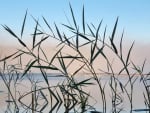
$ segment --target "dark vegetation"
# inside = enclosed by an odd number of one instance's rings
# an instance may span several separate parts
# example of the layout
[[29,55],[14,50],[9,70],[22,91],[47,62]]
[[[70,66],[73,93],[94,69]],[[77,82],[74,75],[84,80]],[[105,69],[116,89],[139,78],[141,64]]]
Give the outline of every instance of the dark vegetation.
[[[62,24],[62,27],[68,31],[65,34],[55,23],[53,29],[46,19],[47,18],[42,17],[45,24],[49,30],[49,33],[45,32],[37,19],[33,18],[35,22],[35,28],[32,34],[32,47],[23,41],[25,39],[23,38],[26,22],[27,15],[27,11],[25,15],[22,26],[20,36],[19,36],[12,31],[12,29],[5,25],[3,25],[4,29],[14,37],[18,40],[22,47],[17,49],[16,52],[6,57],[0,59],[1,64],[4,64],[0,71],[0,75],[7,89],[8,99],[6,99],[8,106],[5,112],[7,113],[12,112],[17,113],[21,112],[25,113],[32,112],[32,113],[39,112],[50,112],[62,112],[67,113],[71,112],[76,113],[84,113],[88,112],[97,113],[108,113],[108,100],[111,105],[111,113],[119,113],[125,110],[123,105],[124,101],[122,95],[127,96],[126,101],[128,101],[130,105],[129,112],[138,111],[136,112],[146,111],[150,113],[150,91],[148,82],[150,81],[149,74],[144,74],[144,70],[145,60],[141,67],[137,66],[130,58],[130,57],[134,43],[133,42],[128,50],[127,54],[124,54],[124,50],[123,41],[124,32],[123,32],[118,45],[115,42],[115,35],[117,27],[118,22],[118,18],[117,18],[113,28],[110,37],[106,37],[107,31],[107,27],[105,27],[104,31],[101,35],[100,31],[103,20],[100,21],[99,25],[89,24],[86,23],[84,13],[84,6],[82,12],[82,26],[79,26],[74,15],[73,9],[70,4],[70,8],[72,19],[73,25],[69,24]],[[136,81],[140,77],[140,82],[144,85],[145,91],[143,94],[144,98],[145,108],[141,109],[133,109],[133,103],[134,85]],[[54,57],[49,58],[43,48],[42,49],[42,44],[50,38],[56,40],[57,44],[56,46],[57,50],[53,56]],[[29,92],[20,93],[17,87],[21,85],[25,78],[31,84],[31,88],[27,91]],[[84,90],[86,89],[84,88],[91,85],[95,85],[98,86],[99,97],[98,99],[91,96],[92,92]],[[62,77],[65,78],[55,85],[51,85],[51,78],[49,73],[59,73],[54,75],[53,77],[58,78]],[[110,54],[112,54],[115,59],[122,65],[116,73]],[[33,69],[37,69],[40,73],[42,77],[41,81],[35,81],[33,74]],[[102,59],[105,63],[104,68],[95,67],[95,62],[97,62],[97,59]],[[95,108],[94,104],[89,102],[90,99],[92,99],[102,103],[99,108]],[[106,87],[109,87],[111,94],[111,100],[106,99]],[[126,83],[122,83],[119,78],[123,74],[128,77]],[[108,81],[105,85],[102,82],[101,76],[105,76],[110,76]],[[29,104],[25,104],[23,100],[27,96],[31,98]],[[77,77],[80,73],[80,76],[88,74],[83,80],[77,80]],[[24,56],[30,56],[29,62],[22,62]],[[82,50],[82,48],[88,48],[89,52],[88,57]],[[70,73],[70,67],[73,67],[75,65],[79,66],[74,71]],[[7,64],[12,60],[18,61],[17,64]],[[64,52],[67,49],[73,51],[73,54]],[[45,85],[39,85],[40,82]],[[107,54],[107,50],[111,53]],[[109,39],[109,41],[105,40]],[[135,76],[138,74],[139,76]],[[63,112],[61,108],[63,108]]]

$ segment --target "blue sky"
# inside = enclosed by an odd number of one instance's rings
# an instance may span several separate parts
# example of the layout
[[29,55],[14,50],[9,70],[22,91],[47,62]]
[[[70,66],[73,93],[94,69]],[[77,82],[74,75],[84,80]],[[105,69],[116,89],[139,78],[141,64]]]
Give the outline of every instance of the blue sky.
[[[26,10],[28,9],[27,29],[31,31],[32,30],[33,30],[35,24],[30,15],[32,15],[36,18],[43,19],[40,17],[44,16],[53,26],[54,21],[58,24],[67,22],[66,20],[65,14],[70,18],[71,16],[69,8],[69,2],[71,3],[74,10],[75,15],[77,18],[77,20],[80,24],[82,16],[82,9],[83,3],[85,8],[86,22],[91,22],[95,24],[96,25],[101,21],[99,20],[103,19],[103,26],[107,25],[108,27],[108,31],[113,29],[113,26],[117,17],[118,16],[119,16],[119,20],[118,33],[122,32],[123,28],[125,28],[125,35],[127,39],[132,41],[134,40],[138,42],[146,44],[150,43],[150,12],[149,14],[150,8],[150,1],[148,0],[37,0],[21,0],[1,0],[0,3],[0,24],[3,25],[5,24],[11,27],[16,32],[19,34],[24,16]],[[8,35],[3,29],[4,28],[0,27],[0,44],[9,44],[12,42]]]

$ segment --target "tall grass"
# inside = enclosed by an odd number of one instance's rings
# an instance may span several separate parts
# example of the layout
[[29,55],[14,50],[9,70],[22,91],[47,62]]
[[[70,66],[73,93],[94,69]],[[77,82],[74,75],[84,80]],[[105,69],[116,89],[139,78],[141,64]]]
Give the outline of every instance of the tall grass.
[[[115,36],[119,19],[118,16],[112,30],[112,34],[108,38],[110,42],[106,41],[107,27],[105,27],[103,34],[100,34],[101,27],[103,22],[102,19],[97,26],[92,23],[90,24],[86,23],[85,17],[84,6],[82,12],[82,26],[79,26],[75,16],[71,5],[69,3],[72,20],[73,25],[67,24],[62,24],[62,27],[69,31],[65,34],[54,22],[54,27],[51,27],[46,18],[42,17],[42,18],[50,33],[45,32],[37,19],[33,18],[35,22],[35,26],[34,31],[31,36],[32,36],[32,46],[31,46],[23,41],[24,32],[28,13],[26,10],[21,30],[20,36],[13,32],[12,29],[5,25],[3,25],[4,29],[14,37],[16,38],[23,48],[19,48],[16,52],[8,56],[1,59],[0,62],[4,64],[4,65],[1,69],[0,75],[7,88],[8,92],[8,98],[7,102],[16,105],[13,109],[16,113],[22,110],[25,112],[33,112],[31,113],[40,112],[60,112],[62,105],[64,109],[63,113],[68,113],[72,111],[75,113],[84,113],[91,110],[91,113],[108,113],[108,102],[110,101],[106,96],[106,85],[108,85],[110,89],[111,93],[111,113],[119,113],[125,110],[123,105],[124,101],[122,95],[126,95],[129,103],[130,103],[130,109],[128,112],[132,113],[134,111],[146,111],[150,112],[150,92],[148,83],[149,79],[149,74],[143,74],[144,67],[145,61],[141,69],[133,63],[131,58],[130,58],[134,44],[134,41],[130,47],[127,54],[124,53],[123,48],[123,40],[124,32],[123,32],[118,46],[115,41]],[[137,73],[141,75],[141,80],[144,85],[146,92],[143,93],[146,108],[140,109],[133,109],[133,102],[134,84],[137,80],[137,76],[135,76]],[[99,105],[99,109],[102,110],[98,112],[93,103],[89,103],[89,100],[95,98],[91,96],[91,92],[85,90],[85,86],[97,85],[99,93],[99,98],[95,100],[102,102],[102,105]],[[42,45],[49,39],[55,39],[58,43],[56,46],[57,50],[54,55],[50,59],[49,57],[42,47]],[[20,85],[25,78],[31,83],[31,87],[30,91],[22,93],[17,90],[17,85]],[[54,72],[58,73],[54,78],[64,77],[63,81],[59,82],[57,85],[52,85],[49,78],[49,74]],[[109,51],[113,56],[122,66],[116,72],[113,65],[111,55],[106,53]],[[32,70],[37,69],[43,77],[41,81],[37,81],[34,78]],[[95,63],[97,62],[97,59],[103,59],[105,62],[105,66],[102,68],[96,67]],[[125,84],[121,82],[119,78],[121,74],[125,74],[129,78]],[[109,82],[103,85],[101,77],[103,75],[110,76]],[[89,74],[84,80],[77,80],[77,76],[83,72],[84,75]],[[25,97],[30,95],[31,99],[31,103],[27,104],[22,101]],[[9,64],[9,66],[6,64],[11,60],[19,60],[17,65],[13,64]],[[30,59],[29,62],[22,62],[24,56],[29,56]],[[89,49],[89,56],[83,52],[82,48]],[[74,54],[67,53],[65,52],[66,48],[73,51]],[[71,67],[73,67],[77,64],[78,68],[71,72]],[[15,91],[11,91],[12,84],[15,89]],[[43,85],[39,86],[39,84],[42,80]],[[131,70],[133,67],[134,73]]]

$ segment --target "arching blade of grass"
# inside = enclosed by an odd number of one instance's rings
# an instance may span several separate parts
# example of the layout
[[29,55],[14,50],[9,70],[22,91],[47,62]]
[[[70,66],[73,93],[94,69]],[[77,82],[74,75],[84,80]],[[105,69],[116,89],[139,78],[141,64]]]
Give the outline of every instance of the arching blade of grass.
[[57,58],[58,55],[64,47],[65,46],[61,47],[51,59],[51,62],[50,60],[49,64],[50,66],[53,62],[55,58]]
[[57,70],[59,69],[57,68],[53,66],[54,67],[50,66],[42,66],[38,65],[40,66],[32,65],[31,67],[43,69],[44,69]]
[[95,52],[95,50],[97,46],[98,37],[100,26],[101,28],[102,21],[102,19],[98,26],[96,33],[96,35],[94,44],[93,49],[91,45],[91,64],[93,62],[92,59],[93,61],[93,56]]
[[[79,33],[78,34],[79,36],[86,40],[91,42],[91,41],[86,35]],[[73,31],[73,33],[77,34],[78,33]]]
[[44,56],[46,61],[49,62],[46,54],[42,48],[41,47],[40,45],[39,48]]
[[99,31],[103,20],[101,20],[96,31],[96,41],[98,39]]
[[69,26],[65,24],[61,24],[64,26],[69,29],[74,31],[75,29],[74,28]]
[[99,54],[103,54],[101,55],[104,56],[103,51],[104,46],[100,48],[95,55],[95,56],[92,57],[91,62],[92,63],[96,58]]
[[85,16],[84,11],[84,7],[83,5],[82,16],[82,22],[83,32],[85,35]]
[[59,55],[61,56],[59,57],[60,56],[57,57],[60,65],[65,75],[68,75],[67,70],[67,68],[64,61],[61,51],[60,51]]
[[28,64],[27,67],[21,77],[24,77],[30,69],[35,63],[36,61],[37,63],[37,59],[35,59],[35,60]]
[[25,15],[23,22],[21,32],[21,39],[24,31],[24,29],[26,20],[27,14],[27,9]]
[[18,52],[18,51],[2,59],[0,59],[0,62],[5,61],[10,58],[17,54]]
[[76,40],[76,48],[78,52],[79,46],[79,29],[77,29]]
[[4,29],[8,32],[13,36],[18,39],[20,38],[7,26],[6,25],[2,25]]
[[23,45],[25,47],[27,47],[25,43],[23,41],[18,38],[18,40],[22,46]]
[[33,36],[33,42],[32,49],[36,48],[35,47],[36,36],[38,25],[38,21],[36,21],[36,24]]
[[69,47],[71,43],[69,40],[64,33],[64,37],[65,41],[68,43]]
[[56,24],[54,22],[56,30],[59,37],[60,41],[64,41],[62,39],[62,37],[58,28]]
[[84,63],[81,67],[78,67],[80,68],[76,70],[73,74],[73,76],[77,74],[80,70],[82,70],[85,65]]
[[90,85],[94,85],[94,83],[90,82],[89,81],[94,78],[92,77],[93,78],[89,78],[75,84],[75,86],[81,86]]
[[116,47],[114,43],[114,38],[117,26],[118,22],[118,16],[113,30],[112,35],[110,39],[110,41],[115,53],[118,54],[117,48]]
[[73,21],[76,29],[77,31],[77,26],[75,18],[71,4],[69,2],[70,9],[72,16]]
[[107,26],[106,26],[104,31],[103,38],[103,44],[104,46],[106,36],[106,32]]
[[134,42],[133,42],[128,52],[128,54],[126,60],[126,65],[127,65],[129,60],[132,48],[133,48]]
[[67,56],[59,56],[56,58],[62,58],[65,59],[63,58],[70,59],[79,59],[84,57],[81,57],[69,55]]
[[52,29],[45,18],[43,16],[43,19],[46,24],[50,30],[53,35],[53,37],[55,37],[54,33]]
[[117,17],[117,20],[116,20],[114,28],[112,34],[111,38],[112,42],[113,42],[116,30],[118,22],[119,17]]
[[120,55],[121,59],[123,59],[122,56],[123,52],[122,49],[122,45],[124,33],[124,29],[121,36],[120,45]]
[[42,41],[39,41],[34,47],[34,48],[38,46],[39,45],[48,38],[50,37],[48,36],[45,37],[40,40]]
[[17,38],[21,45],[24,45],[22,46],[26,47],[26,44],[21,40],[19,38],[9,27],[5,25],[6,26],[3,26],[5,30],[15,37],[16,38]]
[[96,37],[90,26],[87,24],[88,28],[90,31],[93,37]]

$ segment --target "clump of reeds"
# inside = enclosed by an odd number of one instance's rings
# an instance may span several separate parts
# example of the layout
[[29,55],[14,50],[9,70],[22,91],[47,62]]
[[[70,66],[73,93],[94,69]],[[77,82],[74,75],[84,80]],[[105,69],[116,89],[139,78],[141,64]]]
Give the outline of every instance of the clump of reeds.
[[[73,9],[70,4],[70,9],[73,22],[73,25],[62,24],[70,33],[65,33],[61,31],[55,23],[53,28],[44,17],[42,17],[50,32],[50,33],[45,32],[41,26],[42,26],[37,19],[33,18],[35,22],[35,27],[34,31],[32,35],[32,47],[23,41],[23,37],[26,23],[27,11],[25,15],[22,26],[20,36],[16,35],[8,26],[4,25],[4,29],[10,33],[14,37],[19,41],[23,48],[19,48],[16,52],[0,60],[2,62],[4,62],[4,67],[2,68],[2,72],[0,72],[1,77],[5,84],[8,90],[9,98],[9,104],[12,99],[12,102],[15,106],[17,112],[19,112],[19,106],[21,105],[23,110],[27,112],[32,110],[32,113],[39,112],[59,112],[60,107],[63,106],[65,113],[69,113],[71,110],[75,113],[81,112],[82,113],[89,111],[92,113],[98,112],[92,103],[89,103],[89,99],[95,98],[90,95],[91,91],[87,92],[84,88],[86,86],[93,85],[97,85],[99,89],[100,94],[97,100],[102,102],[102,105],[99,105],[99,109],[104,113],[108,112],[107,104],[110,100],[107,99],[105,91],[106,85],[108,85],[111,92],[111,106],[112,104],[111,113],[117,113],[121,112],[125,109],[123,105],[124,101],[121,95],[126,95],[130,104],[130,113],[132,113],[133,109],[133,87],[137,77],[135,77],[136,72],[139,72],[140,75],[146,90],[146,94],[144,93],[143,95],[145,99],[145,104],[148,109],[144,109],[140,111],[149,111],[150,107],[150,95],[149,86],[147,83],[149,80],[149,76],[143,75],[143,71],[144,65],[140,71],[130,58],[131,53],[134,43],[130,47],[126,56],[124,56],[123,47],[123,39],[124,31],[121,35],[119,46],[115,43],[115,35],[118,23],[118,17],[117,17],[112,33],[108,38],[109,42],[106,41],[107,26],[105,28],[103,34],[100,34],[100,29],[103,21],[101,20],[99,24],[96,27],[93,23],[89,24],[86,24],[84,6],[82,12],[82,26],[79,26],[74,15]],[[17,85],[22,83],[19,81],[25,78],[30,81],[31,85],[31,90],[22,94],[16,89],[14,93],[18,93],[18,96],[14,95],[10,89],[12,80],[15,89]],[[42,47],[42,44],[50,38],[55,39],[58,43],[56,46],[58,49],[51,59],[46,53]],[[63,81],[54,86],[51,83],[47,72],[55,72],[60,73],[54,77],[57,77],[55,78],[64,77]],[[44,86],[39,86],[37,80],[31,79],[32,75],[32,69],[36,69],[35,68],[39,70],[40,73],[43,78],[41,81],[46,85]],[[107,49],[118,60],[122,67],[118,68],[118,72],[115,72],[112,62],[111,56],[106,53]],[[107,70],[95,66],[95,62],[100,58],[104,60],[106,64]],[[6,66],[6,62],[10,60],[19,60],[18,64],[20,68],[17,68],[15,64],[11,64],[11,69]],[[83,75],[89,74],[89,76],[83,80],[79,81],[75,77],[81,72],[87,72]],[[122,73],[126,74],[128,77],[126,84],[123,84],[118,78]],[[108,83],[102,85],[101,75],[109,75],[110,77]],[[31,102],[27,105],[21,100],[29,95],[31,95]],[[29,62],[22,63],[23,59],[21,58],[24,56],[29,56],[30,59]],[[70,73],[70,67],[73,67],[75,64],[79,64],[77,69]],[[89,56],[82,51],[82,48],[89,48]],[[65,53],[66,48],[72,50],[76,54]],[[132,65],[136,71],[134,74],[130,72]],[[7,69],[8,79],[5,75]],[[37,41],[37,37],[39,39],[40,36],[40,40]],[[99,72],[97,72],[97,68],[99,68]]]

